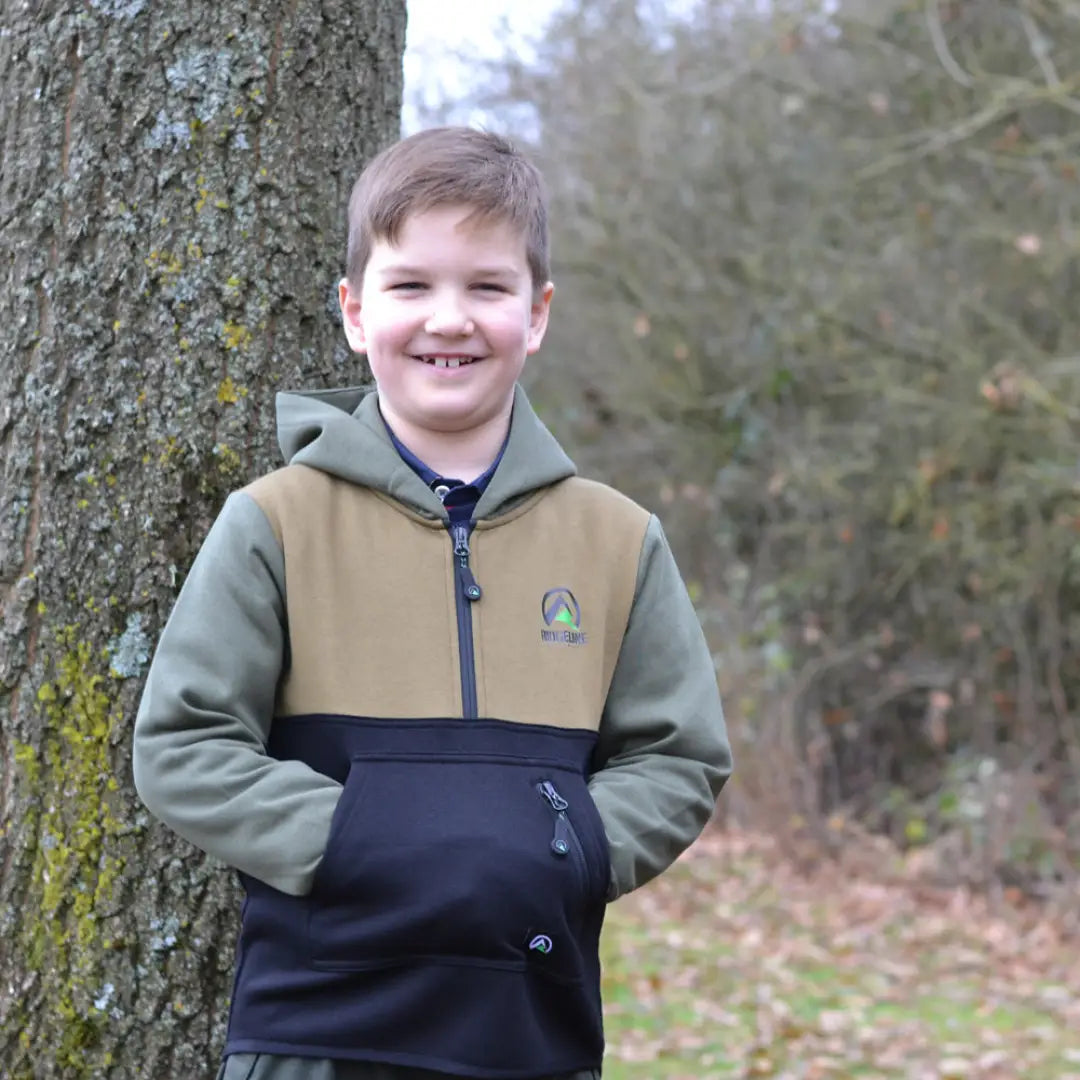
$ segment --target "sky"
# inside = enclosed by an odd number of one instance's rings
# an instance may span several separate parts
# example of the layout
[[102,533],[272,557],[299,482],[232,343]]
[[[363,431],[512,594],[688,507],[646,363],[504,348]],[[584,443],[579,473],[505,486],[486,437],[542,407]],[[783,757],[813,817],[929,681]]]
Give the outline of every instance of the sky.
[[[407,0],[408,24],[404,65],[406,102],[403,114],[403,132],[408,133],[420,126],[416,105],[426,99],[431,102],[454,97],[468,86],[470,73],[469,57],[494,57],[502,51],[500,42],[508,36],[518,50],[527,50],[529,39],[536,36],[559,6],[559,0],[469,0],[468,5],[451,3],[446,0]],[[479,121],[483,118],[465,115],[454,119]]]

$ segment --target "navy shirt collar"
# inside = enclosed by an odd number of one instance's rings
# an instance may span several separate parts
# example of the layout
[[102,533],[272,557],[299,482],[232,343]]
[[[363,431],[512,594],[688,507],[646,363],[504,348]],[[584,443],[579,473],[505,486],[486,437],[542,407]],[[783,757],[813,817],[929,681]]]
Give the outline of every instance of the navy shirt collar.
[[478,501],[494,475],[505,451],[509,433],[494,461],[483,473],[470,483],[466,484],[461,479],[444,477],[435,472],[401,442],[383,418],[390,439],[403,461],[412,468],[424,483],[438,494],[438,488],[445,487],[450,490],[441,498],[453,521],[469,519]]

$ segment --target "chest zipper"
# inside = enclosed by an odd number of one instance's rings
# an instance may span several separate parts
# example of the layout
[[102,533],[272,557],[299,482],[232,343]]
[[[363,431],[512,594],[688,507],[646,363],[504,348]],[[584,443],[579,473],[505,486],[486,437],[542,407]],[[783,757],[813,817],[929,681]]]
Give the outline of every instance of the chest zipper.
[[449,528],[455,560],[455,602],[458,636],[463,718],[478,719],[474,642],[471,605],[481,599],[482,591],[473,574],[470,565],[470,534],[474,523],[450,523]]

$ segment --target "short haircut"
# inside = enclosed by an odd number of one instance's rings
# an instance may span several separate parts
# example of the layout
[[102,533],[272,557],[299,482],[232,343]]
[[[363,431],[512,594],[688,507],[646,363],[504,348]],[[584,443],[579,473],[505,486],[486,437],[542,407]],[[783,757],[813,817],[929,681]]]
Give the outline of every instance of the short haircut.
[[546,195],[540,171],[508,139],[492,133],[461,126],[431,128],[407,137],[384,150],[368,164],[353,187],[349,203],[349,225],[346,274],[354,287],[360,284],[375,241],[395,242],[408,216],[455,203],[472,208],[467,220],[504,222],[524,235],[527,259],[534,290],[540,290],[550,277]]

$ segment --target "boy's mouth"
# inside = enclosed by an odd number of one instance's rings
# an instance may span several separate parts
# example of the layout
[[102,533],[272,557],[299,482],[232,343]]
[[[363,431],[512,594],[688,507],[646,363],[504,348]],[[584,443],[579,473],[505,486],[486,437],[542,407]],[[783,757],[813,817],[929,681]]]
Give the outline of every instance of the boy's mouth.
[[448,369],[453,369],[471,364],[477,361],[479,357],[463,356],[422,355],[414,358],[420,361],[437,368]]

